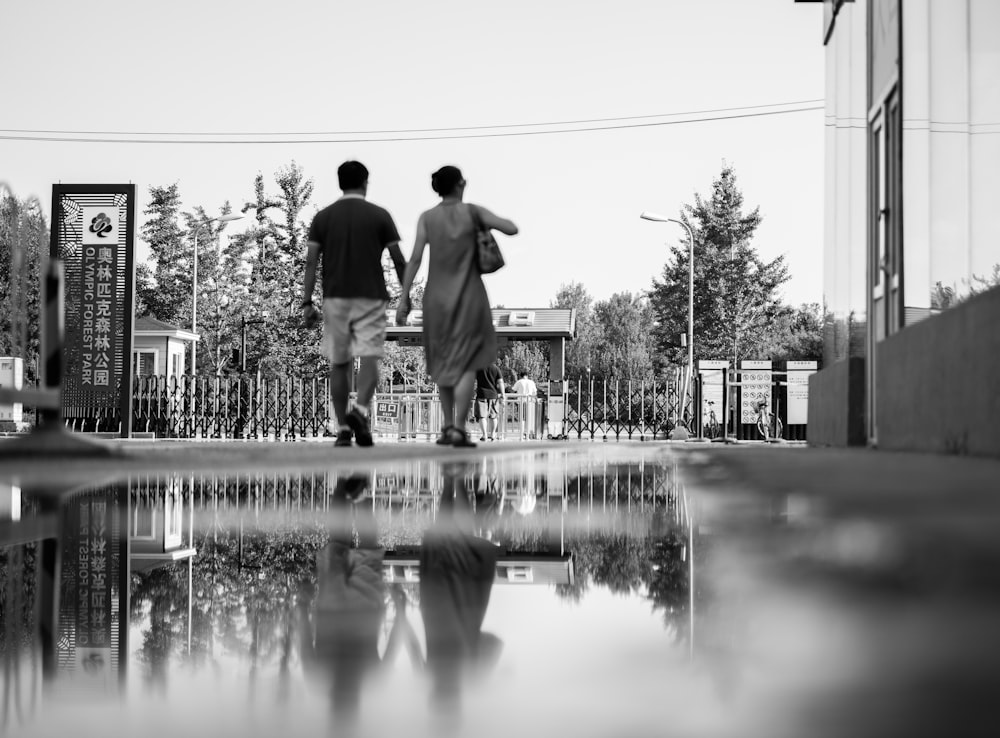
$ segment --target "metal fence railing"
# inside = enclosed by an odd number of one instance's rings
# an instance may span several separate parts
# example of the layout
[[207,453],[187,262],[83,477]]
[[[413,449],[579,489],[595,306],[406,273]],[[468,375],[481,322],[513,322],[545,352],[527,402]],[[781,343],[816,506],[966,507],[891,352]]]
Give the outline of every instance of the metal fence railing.
[[[786,373],[776,371],[762,386],[760,377],[738,372],[727,376],[724,382],[710,383],[696,377],[691,395],[682,399],[682,378],[679,372],[665,378],[642,381],[581,379],[563,382],[561,395],[509,396],[502,402],[493,435],[498,440],[562,438],[578,440],[663,440],[681,424],[691,436],[760,440],[756,422],[747,415],[749,404],[766,395],[770,410],[781,422],[780,439],[804,440],[807,434],[803,411],[790,412],[788,407],[801,408],[802,401],[791,396]],[[224,376],[184,376],[176,377],[143,376],[135,379],[132,394],[132,428],[135,433],[168,438],[217,438],[293,440],[323,436],[334,432],[328,380],[286,377]],[[403,440],[434,440],[443,428],[438,394],[431,392],[379,392],[372,406],[372,429],[382,437]],[[117,416],[79,417],[67,413],[67,423],[77,431],[116,433],[120,430]],[[470,436],[481,436],[480,425],[469,417]]]
[[579,380],[567,383],[565,433],[568,438],[595,440],[646,439],[665,438],[674,427],[691,413],[692,402],[681,403],[681,377],[678,372],[662,380]]

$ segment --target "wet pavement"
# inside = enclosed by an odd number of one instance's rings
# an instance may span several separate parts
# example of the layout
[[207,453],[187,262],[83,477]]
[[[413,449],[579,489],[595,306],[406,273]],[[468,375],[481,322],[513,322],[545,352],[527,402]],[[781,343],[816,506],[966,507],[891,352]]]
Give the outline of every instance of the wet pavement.
[[1000,694],[1000,462],[859,451],[653,443],[500,444],[467,451],[410,444],[334,450],[328,443],[117,443],[115,456],[101,459],[0,459],[1,710],[3,735],[413,735],[512,736],[563,732],[587,736],[903,736],[1000,735],[995,695]]

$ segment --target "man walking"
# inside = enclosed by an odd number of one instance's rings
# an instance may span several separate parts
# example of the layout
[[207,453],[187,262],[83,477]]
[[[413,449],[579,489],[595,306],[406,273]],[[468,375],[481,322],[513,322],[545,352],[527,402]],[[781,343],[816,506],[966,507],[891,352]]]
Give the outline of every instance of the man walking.
[[480,441],[494,440],[494,433],[498,430],[499,420],[498,402],[505,400],[506,389],[500,370],[494,362],[487,367],[476,372],[476,387],[475,418],[480,423],[481,433]]
[[[399,244],[399,235],[391,216],[386,210],[366,200],[369,172],[359,161],[346,161],[338,169],[338,179],[343,196],[316,214],[309,229],[302,306],[304,323],[309,327],[319,322],[320,314],[312,300],[318,260],[322,257],[323,322],[323,348],[331,363],[331,390],[333,407],[339,426],[335,446],[351,446],[352,434],[359,446],[371,446],[373,442],[369,419],[369,406],[377,386],[380,360],[384,354],[387,303],[389,298],[382,266],[382,252],[388,248],[398,278],[402,281],[405,263]],[[360,357],[356,405],[348,412],[351,363],[354,356]]]

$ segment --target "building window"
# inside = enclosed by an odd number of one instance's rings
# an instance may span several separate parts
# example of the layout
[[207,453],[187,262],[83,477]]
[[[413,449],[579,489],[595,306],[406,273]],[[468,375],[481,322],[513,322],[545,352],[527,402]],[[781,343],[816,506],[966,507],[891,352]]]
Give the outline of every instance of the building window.
[[157,360],[156,351],[137,350],[133,352],[133,376],[137,377],[144,376],[152,376],[157,374]]
[[875,339],[879,340],[903,328],[903,285],[901,136],[902,132],[898,88],[893,88],[882,102],[870,124],[870,139],[869,236],[870,242],[869,269],[872,306],[872,323]]

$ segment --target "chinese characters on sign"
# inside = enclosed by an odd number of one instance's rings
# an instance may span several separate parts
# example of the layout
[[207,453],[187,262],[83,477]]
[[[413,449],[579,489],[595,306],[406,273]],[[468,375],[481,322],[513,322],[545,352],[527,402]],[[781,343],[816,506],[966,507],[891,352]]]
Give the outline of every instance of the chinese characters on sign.
[[376,430],[386,433],[398,432],[400,429],[400,402],[377,401],[376,405],[374,426]]
[[809,378],[817,369],[818,363],[814,361],[788,361],[787,366],[787,421],[789,425],[798,424],[806,424],[808,419],[808,400]]
[[116,312],[113,308],[115,297],[115,275],[118,228],[121,212],[120,207],[85,207],[81,209],[82,229],[82,287],[80,304],[82,348],[80,385],[86,389],[107,389],[113,386],[114,369],[118,364],[114,340]]
[[127,629],[122,628],[122,616],[128,606],[128,542],[126,526],[127,515],[121,506],[121,490],[111,487],[74,496],[65,506],[61,542],[63,548],[59,621],[58,659],[61,666],[69,672],[76,683],[99,689],[113,689],[123,674],[126,661],[122,656],[127,650]]
[[92,498],[81,502],[79,508],[77,547],[78,560],[76,590],[77,594],[77,648],[109,648],[111,644],[112,599],[111,594],[110,559],[111,540],[107,499],[101,498]]

